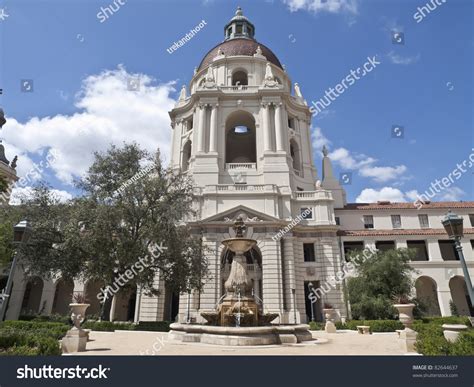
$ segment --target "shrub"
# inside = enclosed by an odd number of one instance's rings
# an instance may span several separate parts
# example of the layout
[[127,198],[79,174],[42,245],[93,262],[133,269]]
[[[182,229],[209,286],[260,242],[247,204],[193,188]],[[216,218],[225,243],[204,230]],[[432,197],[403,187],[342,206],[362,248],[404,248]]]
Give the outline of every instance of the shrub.
[[[444,318],[437,318],[434,322],[424,323],[421,321],[416,321],[413,327],[418,333],[416,344],[416,348],[418,352],[424,355],[433,356],[445,355],[462,356],[474,355],[474,330],[471,329],[466,332],[462,332],[459,336],[458,340],[454,343],[450,343],[444,338],[442,325],[442,321],[450,318],[446,317]],[[457,323],[455,320],[453,323]]]
[[343,329],[357,330],[357,326],[361,325],[365,325],[370,327],[370,332],[394,332],[397,330],[404,328],[403,324],[398,320],[350,320],[346,322],[346,323]]
[[309,323],[310,330],[323,330],[324,328],[324,323],[312,321]]
[[89,320],[82,324],[82,328],[86,329],[90,329],[94,331],[105,331],[126,330],[135,330],[136,324],[130,323],[121,323],[106,321],[93,321]]
[[425,317],[420,320],[424,323],[432,323],[440,325],[445,324],[463,324],[469,327],[471,326],[469,319],[467,316],[448,316],[442,317],[436,316],[438,317]]
[[146,331],[150,331],[167,332],[170,330],[170,324],[173,322],[167,321],[148,322],[144,322],[142,321],[137,324],[136,330]]
[[36,332],[32,333],[19,330],[9,329],[0,330],[0,354],[5,355],[60,355],[61,353],[58,340],[50,336]]
[[19,321],[12,320],[1,322],[0,327],[0,331],[5,330],[23,331],[37,335],[42,336],[50,337],[58,340],[62,338],[66,333],[69,328],[69,326],[65,324],[52,322]]
[[48,316],[38,315],[21,315],[18,320],[25,321],[46,322],[59,322],[64,324],[68,324],[72,325],[72,322],[70,316],[65,316],[57,314],[53,314]]

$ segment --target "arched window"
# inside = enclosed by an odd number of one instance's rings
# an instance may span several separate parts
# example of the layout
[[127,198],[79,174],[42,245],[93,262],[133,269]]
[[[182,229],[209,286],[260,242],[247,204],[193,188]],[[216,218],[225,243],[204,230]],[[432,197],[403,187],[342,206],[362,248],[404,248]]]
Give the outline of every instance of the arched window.
[[290,154],[293,161],[292,164],[294,170],[299,171],[300,171],[301,167],[300,158],[300,153],[298,145],[296,141],[292,139],[290,142]]
[[237,70],[239,71],[235,71],[232,75],[232,84],[233,86],[240,85],[248,85],[248,77],[246,72],[242,70]]
[[184,146],[183,148],[182,159],[182,169],[183,171],[187,171],[189,168],[189,164],[191,156],[192,144],[192,142],[191,141],[187,141]]
[[250,113],[243,111],[236,111],[229,115],[226,122],[226,163],[256,163],[256,144],[255,121],[253,117]]

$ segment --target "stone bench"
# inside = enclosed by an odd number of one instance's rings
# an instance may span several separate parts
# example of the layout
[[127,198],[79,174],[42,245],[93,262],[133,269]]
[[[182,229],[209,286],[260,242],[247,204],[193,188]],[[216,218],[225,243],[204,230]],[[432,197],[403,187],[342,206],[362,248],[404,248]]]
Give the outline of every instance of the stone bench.
[[357,326],[357,330],[359,334],[371,334],[370,330],[370,326],[369,326],[359,325],[361,326]]

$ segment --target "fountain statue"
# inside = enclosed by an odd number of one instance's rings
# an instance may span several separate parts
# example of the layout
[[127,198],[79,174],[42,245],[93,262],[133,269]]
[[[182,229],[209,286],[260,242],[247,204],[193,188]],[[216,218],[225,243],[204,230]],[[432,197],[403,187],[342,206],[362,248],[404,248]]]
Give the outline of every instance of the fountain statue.
[[256,240],[245,237],[247,228],[241,217],[237,217],[233,227],[235,237],[223,240],[222,244],[235,254],[232,261],[230,273],[228,278],[224,285],[225,291],[214,311],[204,311],[199,314],[207,321],[207,324],[190,324],[174,323],[170,325],[169,339],[185,342],[197,342],[222,345],[262,345],[299,343],[303,341],[312,340],[312,336],[309,330],[309,326],[305,324],[293,325],[284,325],[270,324],[280,315],[276,313],[265,313],[261,301],[254,294],[251,281],[247,272],[247,266],[245,254],[257,244]]
[[200,314],[206,319],[210,325],[231,326],[259,326],[266,325],[278,317],[278,314],[270,313],[265,314],[263,311],[263,306],[258,304],[253,293],[252,283],[247,273],[247,267],[245,253],[250,250],[256,245],[257,240],[245,238],[246,227],[241,217],[238,217],[233,227],[236,236],[222,241],[225,246],[235,254],[233,259],[229,276],[224,285],[226,293],[215,312],[204,312]]

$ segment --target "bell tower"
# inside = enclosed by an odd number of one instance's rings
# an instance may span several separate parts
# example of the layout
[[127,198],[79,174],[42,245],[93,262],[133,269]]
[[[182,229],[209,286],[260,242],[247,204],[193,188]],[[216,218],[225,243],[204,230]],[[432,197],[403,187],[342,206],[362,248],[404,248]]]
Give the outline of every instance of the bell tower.
[[[5,148],[0,139],[0,204],[8,204],[9,201],[13,183],[17,181],[18,179],[16,172],[17,156],[10,162],[6,157],[5,152]],[[3,109],[0,108],[0,131],[6,122]]]
[[[175,108],[170,112],[173,130],[172,151],[172,166],[191,174],[197,186],[204,190],[218,190],[230,186],[239,185],[228,189],[266,189],[271,186],[278,191],[288,193],[299,190],[313,190],[318,176],[313,164],[310,133],[311,113],[297,83],[293,86],[285,68],[270,49],[255,39],[255,27],[238,7],[234,17],[225,25],[224,40],[209,51],[196,69],[188,88],[183,86]],[[287,217],[291,215],[283,211],[280,215]]]

